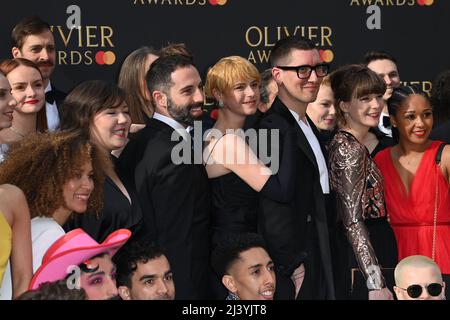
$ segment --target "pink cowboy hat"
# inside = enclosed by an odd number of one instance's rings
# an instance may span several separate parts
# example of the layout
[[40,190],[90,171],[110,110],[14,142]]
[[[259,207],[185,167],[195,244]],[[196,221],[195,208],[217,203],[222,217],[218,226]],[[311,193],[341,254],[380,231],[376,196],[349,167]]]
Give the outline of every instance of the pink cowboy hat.
[[47,251],[42,260],[42,264],[33,276],[29,286],[29,290],[36,290],[43,282],[53,282],[64,279],[67,275],[67,269],[71,266],[77,266],[93,257],[102,253],[108,253],[112,257],[127,241],[131,237],[131,232],[126,229],[120,229],[113,232],[109,235],[103,243],[99,244],[86,233],[83,229],[79,228],[69,232],[57,240]]

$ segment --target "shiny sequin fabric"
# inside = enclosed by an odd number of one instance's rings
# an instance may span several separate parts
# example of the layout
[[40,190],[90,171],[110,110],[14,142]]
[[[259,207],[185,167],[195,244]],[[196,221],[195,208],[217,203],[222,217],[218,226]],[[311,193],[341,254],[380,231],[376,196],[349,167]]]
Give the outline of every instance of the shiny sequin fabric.
[[374,250],[372,246],[367,228],[364,222],[369,219],[376,219],[386,216],[383,189],[383,179],[380,172],[365,146],[360,143],[353,135],[345,131],[338,131],[331,142],[329,148],[329,162],[331,186],[336,194],[338,217],[342,222],[347,233],[347,237],[353,249],[359,266],[364,276],[368,280],[369,289],[380,289],[386,285],[381,272],[377,272],[380,267]]

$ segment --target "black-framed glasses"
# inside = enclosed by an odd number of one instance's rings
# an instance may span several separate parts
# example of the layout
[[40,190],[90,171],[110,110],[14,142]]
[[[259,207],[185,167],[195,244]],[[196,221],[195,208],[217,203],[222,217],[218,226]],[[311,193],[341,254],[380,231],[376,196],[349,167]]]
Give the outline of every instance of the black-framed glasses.
[[398,288],[406,291],[409,296],[414,299],[418,298],[422,295],[423,289],[427,290],[428,294],[431,296],[436,297],[440,295],[444,286],[439,283],[432,283],[430,284],[429,284],[424,287],[420,285],[416,284],[408,286],[406,289],[399,287]]
[[313,70],[315,71],[317,77],[322,77],[326,76],[329,72],[330,66],[328,63],[323,63],[313,66],[309,65],[293,66],[277,66],[277,68],[284,70],[295,70],[299,79],[305,79],[309,78]]

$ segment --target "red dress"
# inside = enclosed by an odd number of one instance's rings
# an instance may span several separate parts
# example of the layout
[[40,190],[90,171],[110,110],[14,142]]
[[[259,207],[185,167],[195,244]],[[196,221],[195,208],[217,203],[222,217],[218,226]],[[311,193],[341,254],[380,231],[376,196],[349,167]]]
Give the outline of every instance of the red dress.
[[410,187],[409,195],[392,161],[390,147],[376,154],[375,161],[384,178],[385,201],[389,218],[397,240],[399,261],[405,257],[412,255],[423,255],[432,258],[433,227],[436,187],[436,180],[438,187],[438,203],[436,233],[436,245],[435,260],[443,274],[450,274],[450,206],[449,185],[435,161],[436,155],[442,141],[433,141],[422,157]]

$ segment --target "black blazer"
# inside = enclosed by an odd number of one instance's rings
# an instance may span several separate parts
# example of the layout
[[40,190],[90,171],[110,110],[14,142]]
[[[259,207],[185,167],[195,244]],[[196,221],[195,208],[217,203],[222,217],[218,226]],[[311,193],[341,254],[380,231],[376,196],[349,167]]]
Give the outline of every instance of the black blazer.
[[[311,284],[318,289],[326,287],[325,293],[314,298],[323,299],[334,299],[334,289],[327,221],[327,214],[325,204],[325,200],[320,183],[319,172],[315,156],[306,137],[297,122],[288,109],[277,97],[271,108],[266,112],[259,125],[259,129],[278,129],[280,136],[279,152],[281,158],[287,153],[282,150],[287,148],[286,139],[282,139],[289,130],[295,130],[299,155],[299,159],[297,167],[293,173],[297,176],[294,196],[286,203],[276,202],[260,194],[260,203],[259,226],[262,234],[268,246],[270,254],[281,273],[286,277],[290,276],[295,269],[301,264],[305,252],[307,252],[307,259],[312,259],[311,255],[316,255],[313,259],[321,261],[324,277],[322,283]],[[312,121],[308,118],[310,124],[316,136],[319,134]],[[305,277],[305,283],[307,276],[316,270],[306,270]],[[316,250],[311,250],[311,242],[315,243]]]
[[178,141],[171,141],[171,137],[174,132],[172,127],[156,119],[150,119],[146,127],[137,133],[134,140],[129,142],[119,159],[121,167],[134,168],[135,184],[142,207],[144,232],[159,245],[165,249],[173,272],[177,299],[208,299],[209,295],[210,278],[212,273],[209,266],[209,242],[208,231],[211,208],[208,177],[202,164],[174,164],[171,158],[172,149],[183,139],[176,133]]

